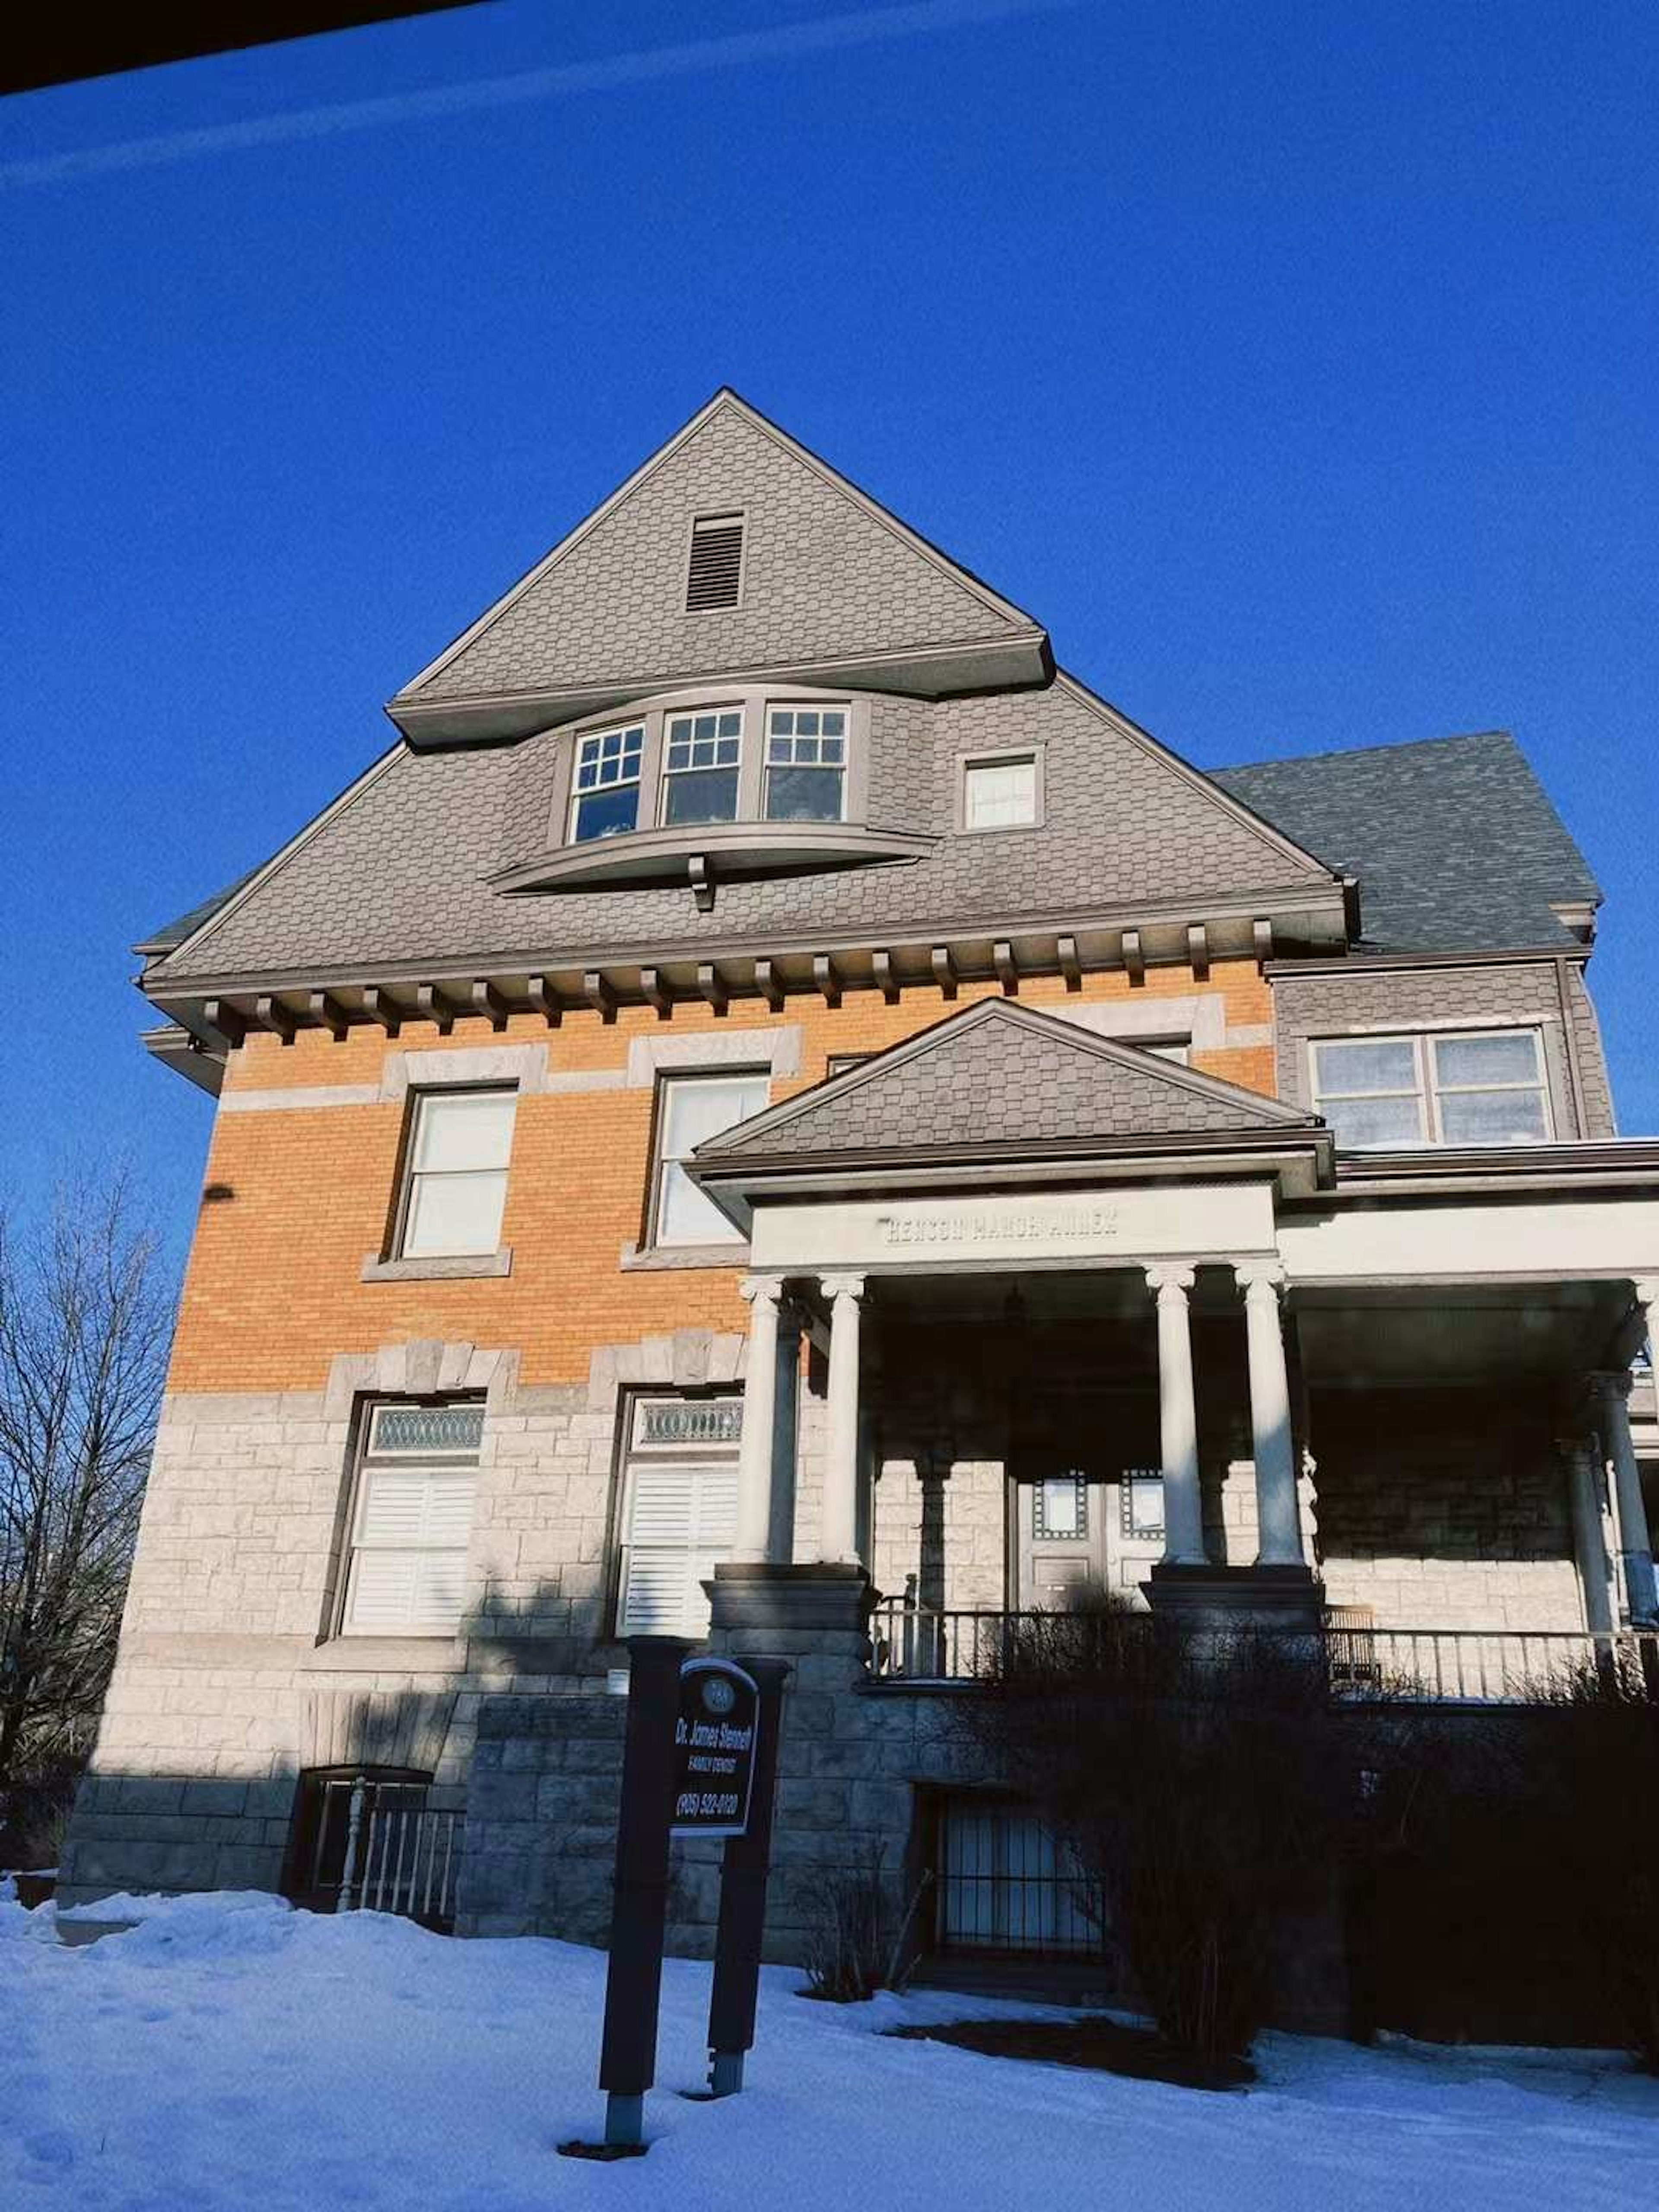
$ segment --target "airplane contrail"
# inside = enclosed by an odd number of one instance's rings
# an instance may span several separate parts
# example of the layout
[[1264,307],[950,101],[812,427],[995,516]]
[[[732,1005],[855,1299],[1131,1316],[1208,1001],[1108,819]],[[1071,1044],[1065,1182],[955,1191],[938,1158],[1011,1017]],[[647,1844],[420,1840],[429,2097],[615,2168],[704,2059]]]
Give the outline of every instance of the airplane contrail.
[[812,21],[431,88],[301,109],[0,164],[0,188],[46,185],[179,162],[204,155],[330,137],[364,129],[609,89],[665,78],[881,43],[1081,4],[1081,0],[909,0],[909,3],[836,15]]

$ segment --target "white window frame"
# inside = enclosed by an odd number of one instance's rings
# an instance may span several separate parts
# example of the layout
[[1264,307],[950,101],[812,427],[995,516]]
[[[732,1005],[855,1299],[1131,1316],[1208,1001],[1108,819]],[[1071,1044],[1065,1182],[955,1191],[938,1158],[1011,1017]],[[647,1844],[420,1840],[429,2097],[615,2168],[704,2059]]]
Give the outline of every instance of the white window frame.
[[[781,713],[788,714],[836,713],[843,717],[838,811],[835,816],[805,817],[808,823],[847,821],[853,761],[854,723],[851,702],[844,699],[778,699],[767,701],[763,714],[758,819],[787,823],[799,817],[771,816],[769,810],[770,776],[773,766],[826,769],[836,764],[793,759],[793,748],[804,733],[793,732],[778,734],[777,741],[791,745],[792,758],[775,764],[772,757],[774,717]],[[808,737],[806,742],[822,743],[823,732],[815,738]]]
[[[1451,1140],[1460,1148],[1490,1149],[1507,1144],[1553,1142],[1555,1133],[1554,1112],[1541,1030],[1524,1023],[1407,1030],[1336,1032],[1308,1040],[1310,1095],[1316,1113],[1368,1099],[1414,1098],[1420,1131],[1415,1147],[1408,1141],[1392,1139],[1370,1146],[1346,1142],[1338,1131],[1338,1143],[1344,1150],[1405,1150],[1446,1145],[1441,1109],[1442,1092],[1455,1097],[1515,1092],[1536,1093],[1541,1104],[1544,1133],[1537,1139],[1504,1139],[1489,1145],[1469,1139]],[[1319,1051],[1326,1046],[1364,1045],[1408,1045],[1413,1051],[1413,1091],[1394,1088],[1327,1095],[1321,1088]],[[1531,1081],[1479,1085],[1440,1084],[1437,1050],[1445,1043],[1525,1036],[1532,1042],[1535,1077]]]
[[[646,1631],[629,1622],[630,1602],[637,1569],[648,1556],[659,1576],[677,1560],[681,1587],[679,1611],[672,1623],[655,1612],[648,1615],[652,1632],[704,1636],[708,1626],[707,1599],[699,1586],[720,1560],[732,1557],[736,1534],[737,1485],[743,1406],[742,1395],[725,1393],[713,1399],[683,1397],[659,1391],[635,1395],[625,1401],[624,1450],[618,1500],[616,1580],[612,1625],[617,1637]],[[686,1481],[687,1540],[683,1544],[635,1535],[635,1519],[641,1475],[655,1479],[678,1474]],[[725,1433],[682,1441],[651,1442],[645,1436],[650,1408],[669,1405],[683,1409],[695,1426],[701,1411]]]
[[[1043,800],[1042,754],[1037,748],[1025,747],[966,757],[961,762],[960,823],[964,834],[978,836],[1036,828],[1042,823]],[[1030,813],[1015,820],[977,822],[973,818],[971,797],[975,775],[1026,766],[1030,771]]]
[[[743,820],[744,783],[744,711],[742,702],[665,708],[662,719],[661,762],[656,810],[656,827],[688,828],[704,824],[672,822],[670,812],[670,791],[675,778],[729,768],[736,779],[732,815],[703,818],[708,827],[733,826]],[[717,721],[724,715],[735,715],[738,726],[734,740],[716,736],[714,744],[736,742],[736,757],[731,763],[716,762],[701,768],[690,763],[678,768],[672,764],[672,750],[677,743],[696,744],[708,741],[695,738],[678,739],[673,735],[676,723],[695,724],[698,719],[713,716]]]
[[[354,1473],[336,1634],[341,1638],[400,1636],[453,1638],[459,1632],[465,1612],[465,1572],[477,1504],[477,1476],[482,1460],[484,1404],[480,1398],[459,1398],[442,1401],[375,1400],[365,1407]],[[421,1538],[397,1542],[365,1536],[375,1476],[399,1474],[458,1486],[457,1477],[467,1477],[465,1528],[458,1541],[453,1529],[441,1539]],[[423,1611],[413,1607],[402,1620],[359,1621],[356,1611],[361,1586],[360,1563],[368,1553],[450,1562],[456,1589],[455,1605]],[[430,1447],[386,1445],[380,1437],[387,1413],[418,1410],[440,1412],[452,1408],[478,1415],[477,1442],[453,1450]]]
[[[581,732],[574,740],[570,774],[571,783],[567,841],[569,844],[605,842],[606,836],[629,835],[650,825],[641,821],[641,805],[644,796],[643,778],[648,733],[646,720],[639,718]],[[617,830],[585,839],[579,835],[580,811],[583,800],[629,787],[636,792],[635,818],[631,831]],[[620,774],[605,781],[596,780],[585,787],[580,781],[585,754],[591,752],[592,763],[602,772],[605,762],[603,742],[612,736],[622,741],[617,758],[625,767],[630,750],[636,755],[632,775]],[[627,740],[637,733],[638,745],[630,749]]]
[[683,1164],[688,1155],[669,1152],[666,1148],[671,1098],[675,1091],[701,1083],[750,1081],[759,1085],[763,1102],[751,1111],[761,1112],[770,1101],[771,1071],[769,1066],[713,1066],[662,1070],[658,1073],[652,1137],[652,1157],[645,1242],[647,1249],[681,1250],[729,1244],[740,1252],[745,1241],[734,1228],[726,1236],[713,1234],[695,1237],[664,1235],[665,1203],[670,1183],[669,1167]]
[[[516,1130],[517,1084],[425,1085],[410,1090],[404,1165],[392,1250],[393,1259],[416,1261],[489,1257],[501,1249],[510,1174],[512,1142]],[[416,1167],[422,1121],[429,1102],[488,1095],[509,1101],[507,1161],[498,1170],[422,1170]],[[501,1200],[495,1237],[489,1242],[462,1251],[412,1251],[408,1249],[408,1238],[416,1208],[417,1186],[426,1180],[488,1173],[499,1179]]]

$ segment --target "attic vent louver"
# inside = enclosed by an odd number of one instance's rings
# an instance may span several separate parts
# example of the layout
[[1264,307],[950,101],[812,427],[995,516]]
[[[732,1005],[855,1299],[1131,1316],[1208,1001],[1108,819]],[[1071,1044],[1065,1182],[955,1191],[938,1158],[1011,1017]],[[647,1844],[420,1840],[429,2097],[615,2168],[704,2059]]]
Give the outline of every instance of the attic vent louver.
[[696,518],[693,524],[685,605],[688,612],[737,606],[738,603],[743,560],[744,519],[740,514],[726,514]]

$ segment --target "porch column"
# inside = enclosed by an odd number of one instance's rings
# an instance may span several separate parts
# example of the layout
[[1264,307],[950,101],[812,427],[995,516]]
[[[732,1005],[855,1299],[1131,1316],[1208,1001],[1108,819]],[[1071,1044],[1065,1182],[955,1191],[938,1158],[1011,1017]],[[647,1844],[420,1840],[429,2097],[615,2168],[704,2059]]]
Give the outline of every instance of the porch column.
[[1609,1595],[1608,1564],[1604,1534],[1600,1477],[1592,1445],[1585,1437],[1570,1436],[1557,1439],[1557,1449],[1566,1468],[1574,1536],[1574,1552],[1580,1576],[1586,1626],[1592,1634],[1610,1633],[1614,1625]]
[[1610,1464],[1618,1511],[1621,1581],[1632,1624],[1650,1624],[1659,1614],[1659,1591],[1656,1588],[1655,1563],[1648,1536],[1645,1505],[1632,1435],[1627,1401],[1632,1381],[1629,1371],[1601,1371],[1589,1376],[1589,1396],[1604,1460]]
[[1161,1456],[1164,1494],[1165,1542],[1164,1565],[1202,1565],[1206,1563],[1198,1460],[1188,1295],[1195,1281],[1193,1269],[1175,1266],[1156,1266],[1146,1269],[1146,1279],[1157,1299]]
[[866,1283],[863,1274],[830,1274],[821,1279],[821,1289],[830,1304],[831,1328],[827,1388],[827,1429],[818,1552],[820,1563],[858,1564],[857,1518],[860,1431],[859,1411],[860,1304]]
[[751,1316],[744,1382],[733,1557],[743,1562],[764,1562],[771,1559],[774,1511],[775,1436],[776,1427],[780,1310],[783,1291],[782,1279],[771,1276],[749,1276],[738,1285],[739,1294],[750,1305]]
[[1291,1424],[1288,1375],[1279,1304],[1284,1272],[1275,1264],[1241,1267],[1234,1272],[1245,1299],[1249,1389],[1259,1535],[1258,1565],[1298,1566],[1305,1565]]

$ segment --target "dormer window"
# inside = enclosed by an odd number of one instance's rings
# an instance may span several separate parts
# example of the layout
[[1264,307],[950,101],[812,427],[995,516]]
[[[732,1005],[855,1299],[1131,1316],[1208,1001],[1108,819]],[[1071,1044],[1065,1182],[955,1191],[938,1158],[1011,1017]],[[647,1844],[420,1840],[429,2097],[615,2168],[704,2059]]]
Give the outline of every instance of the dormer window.
[[666,825],[733,821],[738,817],[741,761],[743,716],[740,708],[723,708],[667,717],[665,732],[662,821]]
[[794,707],[769,708],[763,813],[768,820],[839,822],[844,814],[848,713],[845,706],[813,708]]
[[645,732],[643,723],[583,736],[577,745],[574,783],[571,837],[574,843],[630,832],[637,826]]
[[689,560],[685,606],[687,613],[734,608],[740,604],[743,574],[744,517],[740,512],[697,517],[693,523]]

